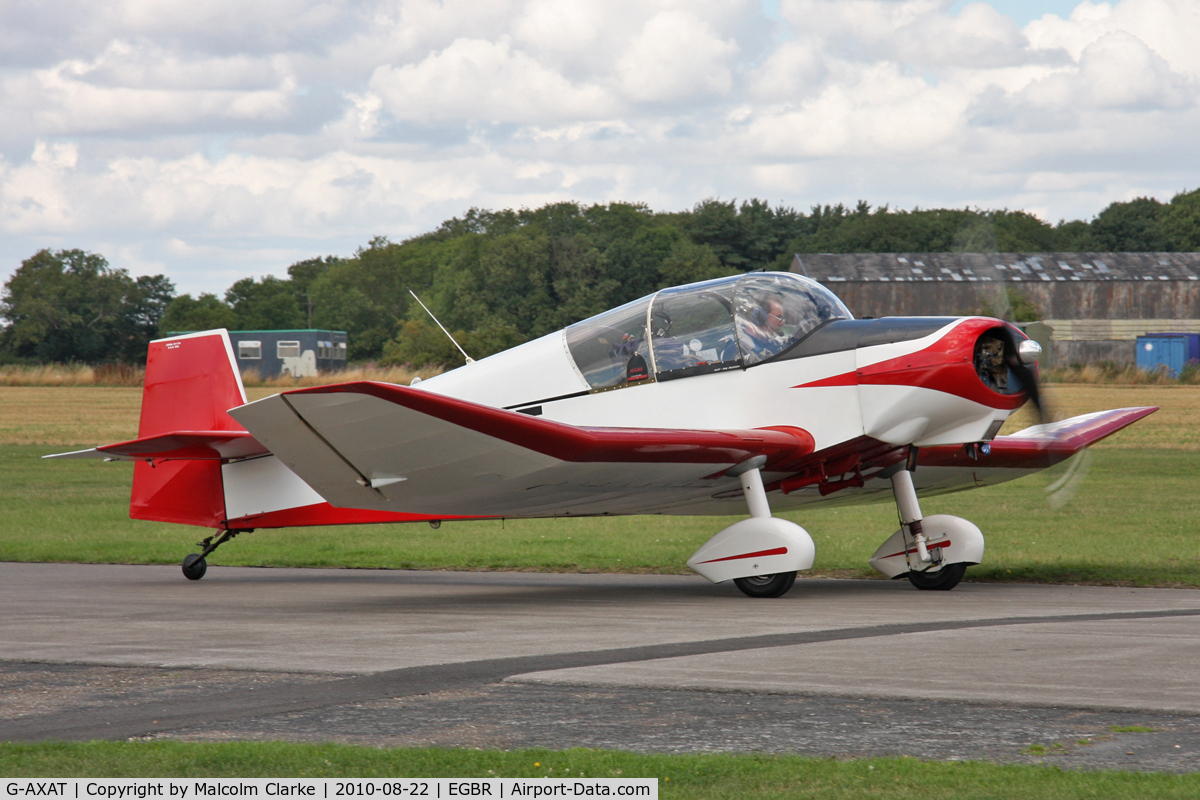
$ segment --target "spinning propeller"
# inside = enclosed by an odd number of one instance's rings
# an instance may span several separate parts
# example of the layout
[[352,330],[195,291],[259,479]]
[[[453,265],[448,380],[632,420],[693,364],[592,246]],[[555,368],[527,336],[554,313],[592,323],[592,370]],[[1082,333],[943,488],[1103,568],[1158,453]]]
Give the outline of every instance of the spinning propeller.
[[[1021,338],[1012,327],[1006,325],[1003,329],[1005,361],[1012,374],[1018,379],[1037,413],[1039,424],[1046,424],[1053,421],[1050,411],[1040,391],[1038,383],[1037,371],[1034,367],[1042,350],[1038,343],[1030,339]],[[1069,503],[1074,497],[1086,478],[1090,467],[1092,455],[1090,449],[1085,449],[1064,463],[1050,469],[1047,475],[1053,480],[1045,488],[1048,504],[1055,509],[1060,509]]]
[[1051,421],[1050,413],[1042,398],[1037,379],[1037,370],[1033,367],[1042,351],[1040,345],[1031,339],[1020,339],[1012,327],[1006,326],[1002,329],[1004,338],[1004,356],[1007,366],[1020,383],[1037,412],[1039,424],[1044,424]]

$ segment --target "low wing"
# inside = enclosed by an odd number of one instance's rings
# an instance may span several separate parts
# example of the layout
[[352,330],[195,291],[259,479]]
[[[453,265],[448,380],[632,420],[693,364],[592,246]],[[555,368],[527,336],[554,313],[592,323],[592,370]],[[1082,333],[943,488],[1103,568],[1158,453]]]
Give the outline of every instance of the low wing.
[[916,475],[919,489],[928,494],[944,493],[1006,482],[1060,463],[1086,448],[1156,411],[1158,407],[1132,407],[1091,413],[1052,423],[1034,426],[1006,436],[1000,436],[991,442],[987,453],[968,446],[922,448]]
[[781,427],[747,431],[599,428],[582,428],[460,400],[417,389],[369,381],[291,391],[230,410],[231,415],[332,506],[434,514],[536,516],[650,513],[669,511],[738,487],[738,480],[723,474],[731,467],[761,455],[771,470],[784,470],[813,451],[813,437],[802,429]]
[[[1137,407],[1096,412],[1049,424],[1034,426],[1010,435],[996,437],[992,442],[920,448],[913,480],[921,497],[944,494],[1008,482],[1053,466],[1157,410],[1157,407]],[[908,448],[889,445],[864,436],[814,453],[797,464],[798,472],[766,483],[772,508],[782,509],[816,503],[838,505],[892,501],[891,474],[908,460]],[[722,496],[732,498],[741,494],[733,492]]]

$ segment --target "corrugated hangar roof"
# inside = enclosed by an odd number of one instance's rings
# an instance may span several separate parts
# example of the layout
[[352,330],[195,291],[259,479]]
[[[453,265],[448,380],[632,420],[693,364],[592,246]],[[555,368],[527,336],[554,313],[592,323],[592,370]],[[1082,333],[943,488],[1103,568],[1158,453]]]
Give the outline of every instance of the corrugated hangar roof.
[[1200,281],[1200,253],[1073,253],[1000,253],[986,254],[964,253],[796,254],[791,270],[822,282],[946,282],[1161,281]]

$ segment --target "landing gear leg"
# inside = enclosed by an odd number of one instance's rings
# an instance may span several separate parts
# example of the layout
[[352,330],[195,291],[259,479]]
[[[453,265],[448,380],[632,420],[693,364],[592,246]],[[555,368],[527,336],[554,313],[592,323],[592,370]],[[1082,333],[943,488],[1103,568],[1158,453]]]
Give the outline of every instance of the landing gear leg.
[[933,558],[928,550],[921,522],[923,518],[910,471],[904,469],[893,474],[891,478],[894,495],[902,525],[908,529],[914,540],[919,560],[923,563],[929,563]]
[[[781,596],[791,589],[795,581],[797,572],[791,571],[733,579],[735,584],[746,596],[758,598],[773,598]],[[761,464],[751,461],[754,466],[737,475],[741,484],[751,518],[771,518],[771,513],[759,467]]]
[[804,529],[790,521],[772,516],[760,470],[766,463],[766,457],[759,455],[726,471],[725,475],[739,480],[751,516],[726,527],[711,538],[688,559],[688,566],[712,583],[721,583],[732,580],[743,593],[751,597],[779,597],[791,588],[798,570],[811,568],[815,554],[814,542]]
[[206,557],[214,551],[221,545],[231,540],[241,533],[248,532],[252,530],[242,530],[226,529],[217,534],[210,536],[196,544],[202,548],[202,552],[190,554],[183,559],[182,568],[183,575],[189,580],[200,580],[206,573],[207,568]]
[[967,564],[957,563],[941,566],[943,555],[941,550],[928,548],[922,524],[923,518],[910,471],[906,469],[892,475],[893,490],[902,525],[913,538],[919,561],[917,566],[930,565],[928,569],[907,571],[907,578],[914,587],[923,590],[947,591],[953,588],[962,580]]

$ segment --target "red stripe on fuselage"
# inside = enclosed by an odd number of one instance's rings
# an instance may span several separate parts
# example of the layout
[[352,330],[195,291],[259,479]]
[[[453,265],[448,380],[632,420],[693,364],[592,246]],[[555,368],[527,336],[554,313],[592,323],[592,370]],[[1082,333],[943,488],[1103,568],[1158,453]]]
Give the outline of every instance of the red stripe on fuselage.
[[938,340],[922,350],[862,367],[856,370],[798,385],[792,388],[813,388],[862,385],[894,385],[929,389],[957,396],[992,408],[1015,410],[1027,400],[1024,391],[1007,396],[991,390],[980,380],[974,366],[975,342],[983,332],[1006,324],[998,320],[979,318],[966,320],[952,328]]

